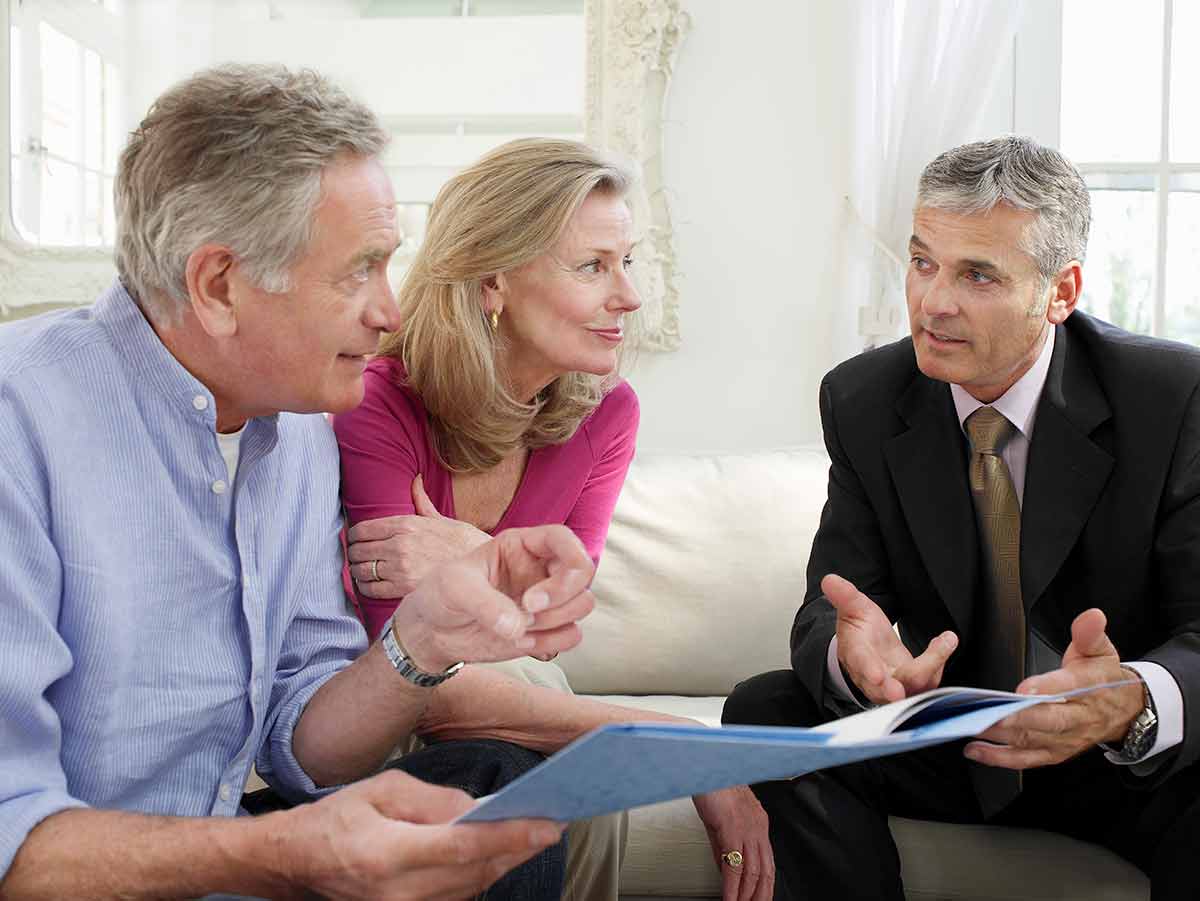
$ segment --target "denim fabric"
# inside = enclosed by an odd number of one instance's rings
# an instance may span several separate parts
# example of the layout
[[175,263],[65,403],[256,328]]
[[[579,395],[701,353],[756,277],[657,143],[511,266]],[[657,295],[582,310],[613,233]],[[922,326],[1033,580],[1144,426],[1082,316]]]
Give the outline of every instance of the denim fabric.
[[[403,756],[391,762],[388,767],[399,769],[427,782],[458,788],[476,798],[495,792],[543,760],[541,754],[504,741],[480,739],[442,742]],[[544,901],[560,898],[563,891],[567,853],[567,839],[563,840],[505,875],[481,896],[492,901]]]

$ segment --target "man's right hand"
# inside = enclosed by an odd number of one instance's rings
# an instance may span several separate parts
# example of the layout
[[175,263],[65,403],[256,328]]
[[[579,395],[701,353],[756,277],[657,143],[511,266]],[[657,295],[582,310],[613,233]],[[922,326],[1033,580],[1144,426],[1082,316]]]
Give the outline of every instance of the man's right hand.
[[939,686],[946,663],[959,644],[955,633],[948,631],[934,638],[922,654],[914,658],[901,641],[888,618],[880,608],[849,581],[833,573],[821,579],[822,592],[837,612],[838,660],[848,677],[869,701],[876,704],[896,701]]
[[550,525],[506,530],[464,556],[439,566],[408,595],[394,614],[393,630],[417,667],[434,673],[457,661],[494,662],[530,655],[552,655],[577,645],[582,636],[576,622],[592,611],[595,600],[588,588],[595,568],[578,538],[564,525]]
[[462,791],[431,785],[398,771],[390,770],[334,793],[316,803],[260,818],[260,823],[268,832],[269,865],[294,892],[294,897],[311,897],[313,892],[330,899],[456,899],[474,897],[508,871],[561,839],[562,827],[549,821],[517,820],[492,823],[449,825],[449,821],[470,809],[474,801]]

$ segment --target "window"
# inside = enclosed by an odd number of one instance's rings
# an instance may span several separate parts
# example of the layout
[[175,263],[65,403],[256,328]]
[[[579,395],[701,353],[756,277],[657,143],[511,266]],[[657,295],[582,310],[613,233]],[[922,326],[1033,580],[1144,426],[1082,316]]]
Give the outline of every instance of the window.
[[30,243],[49,246],[76,247],[111,245],[114,239],[112,181],[121,139],[120,114],[120,21],[115,0],[39,0],[10,0],[10,129],[11,217],[18,236]]
[[[402,243],[390,267],[397,284],[423,237],[427,211],[444,181],[486,152],[507,141],[524,136],[549,135],[582,139],[584,131],[585,49],[584,0],[374,0],[356,5],[318,0],[274,0],[269,15],[249,15],[237,30],[220,35],[219,55],[225,59],[277,61],[295,67],[313,64],[370,106],[393,136],[383,160],[396,194]],[[337,41],[330,43],[331,16],[336,16]]]
[[[239,28],[205,32],[208,3],[199,1],[179,11],[193,17],[185,22],[163,22],[152,6],[132,5],[124,11],[117,0],[0,0],[10,7],[10,189],[12,221],[18,237],[32,244],[62,247],[110,246],[114,237],[112,186],[116,160],[126,132],[136,124],[140,108],[123,117],[122,96],[142,108],[171,82],[217,60],[277,61],[300,67],[321,59],[320,68],[370,104],[394,135],[386,160],[400,204],[399,217],[404,240],[395,262],[397,276],[411,258],[422,236],[429,204],[445,179],[492,147],[516,137],[537,134],[583,137],[584,0],[374,0],[352,4],[329,0],[243,0],[224,9],[239,15]],[[184,55],[178,43],[155,38],[167,24],[195,33]],[[131,35],[131,85],[122,85],[123,35]],[[331,18],[341,41],[329,45]]]
[[[675,0],[379,0],[0,0],[0,41],[11,50],[0,62],[0,145],[9,144],[10,164],[0,169],[0,319],[44,306],[89,303],[113,279],[111,182],[117,151],[153,100],[172,83],[217,61],[274,62],[294,67],[315,66],[372,108],[395,137],[385,162],[395,186],[404,240],[395,268],[401,271],[423,236],[426,210],[446,178],[490,148],[523,135],[583,136],[632,157],[643,167],[644,181],[633,193],[653,248],[639,259],[643,298],[641,346],[667,351],[678,346],[678,297],[668,199],[663,189],[662,114],[673,62],[689,19]],[[55,81],[43,90],[43,55]],[[98,107],[103,111],[93,120],[75,118]],[[65,61],[61,70],[47,62],[53,53]]]
[[1170,0],[1144,0],[1134,6],[1121,0],[1063,0],[1062,16],[1060,148],[1078,165],[1092,194],[1093,215],[1082,307],[1124,328],[1200,344],[1200,124],[1194,111],[1200,98],[1200,59],[1192,49],[1190,37],[1200,33],[1200,4]]

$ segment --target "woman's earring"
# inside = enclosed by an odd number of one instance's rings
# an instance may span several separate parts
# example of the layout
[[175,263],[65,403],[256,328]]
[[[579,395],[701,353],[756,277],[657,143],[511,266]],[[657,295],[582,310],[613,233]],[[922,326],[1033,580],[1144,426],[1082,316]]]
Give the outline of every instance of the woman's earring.
[[500,312],[498,308],[494,308],[491,312],[490,319],[490,323],[491,327],[494,332],[498,330]]

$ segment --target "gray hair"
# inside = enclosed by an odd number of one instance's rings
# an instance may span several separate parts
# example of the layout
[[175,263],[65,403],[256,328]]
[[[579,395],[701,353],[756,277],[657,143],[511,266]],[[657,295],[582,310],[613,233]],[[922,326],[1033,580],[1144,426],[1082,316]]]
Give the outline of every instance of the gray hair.
[[308,69],[294,72],[277,65],[226,65],[199,72],[169,89],[154,103],[121,154],[115,181],[116,261],[121,280],[151,319],[176,319],[187,297],[186,266],[191,252],[208,242],[229,246],[259,288],[274,293],[290,290],[290,269],[310,241],[324,168],[343,153],[372,158],[382,152],[389,138],[372,112],[319,74]]
[[1002,202],[1037,215],[1023,237],[1024,250],[1032,256],[1044,281],[1050,279],[1072,260],[1084,260],[1090,224],[1090,196],[1079,171],[1061,154],[1026,137],[1008,135],[987,141],[969,143],[942,153],[927,166],[920,177],[916,206],[966,215],[986,213]]

